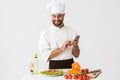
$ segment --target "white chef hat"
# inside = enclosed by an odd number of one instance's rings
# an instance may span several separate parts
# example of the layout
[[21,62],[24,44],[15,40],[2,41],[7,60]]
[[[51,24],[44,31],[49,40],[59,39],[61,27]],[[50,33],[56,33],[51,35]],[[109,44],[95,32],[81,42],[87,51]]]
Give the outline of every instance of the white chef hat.
[[47,5],[47,8],[50,14],[60,13],[63,14],[65,13],[65,3],[63,1],[59,1],[55,0],[57,1],[52,2]]

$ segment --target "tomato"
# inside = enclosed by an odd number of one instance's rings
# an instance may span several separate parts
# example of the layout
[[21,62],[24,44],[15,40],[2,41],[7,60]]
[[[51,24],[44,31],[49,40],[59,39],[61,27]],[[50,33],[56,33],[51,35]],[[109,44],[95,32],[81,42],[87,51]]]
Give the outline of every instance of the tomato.
[[78,77],[79,76],[75,75],[74,74],[73,79],[78,79]]
[[83,80],[86,80],[87,78],[87,76],[85,74],[83,77]]
[[68,79],[72,79],[72,75],[68,75]]
[[87,67],[85,70],[86,73],[89,73],[89,69]]
[[83,76],[81,75],[79,76],[78,77],[79,80],[83,80]]
[[90,76],[87,75],[87,80],[90,80]]
[[55,69],[53,69],[49,71],[53,72],[57,72],[57,70]]
[[68,79],[68,75],[64,75],[64,78],[67,79]]
[[84,73],[86,71],[83,69],[81,69],[81,72]]

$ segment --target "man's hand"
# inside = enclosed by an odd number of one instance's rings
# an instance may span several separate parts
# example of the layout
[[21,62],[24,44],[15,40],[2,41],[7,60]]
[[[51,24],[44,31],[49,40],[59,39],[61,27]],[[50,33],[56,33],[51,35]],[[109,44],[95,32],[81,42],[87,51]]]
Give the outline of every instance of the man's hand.
[[78,46],[79,39],[75,39],[70,43],[74,46],[72,47]]
[[66,50],[66,48],[72,43],[70,42],[72,41],[68,40],[64,42],[61,48],[57,48],[56,50],[52,51],[52,52],[49,57],[48,60],[48,61],[53,58],[57,56]]
[[71,42],[73,46],[72,49],[72,54],[75,56],[73,57],[78,57],[80,53],[80,50],[78,46],[79,39],[75,39]]
[[64,42],[62,47],[60,48],[64,51],[65,51],[67,47],[72,43],[70,42],[72,41],[68,40]]

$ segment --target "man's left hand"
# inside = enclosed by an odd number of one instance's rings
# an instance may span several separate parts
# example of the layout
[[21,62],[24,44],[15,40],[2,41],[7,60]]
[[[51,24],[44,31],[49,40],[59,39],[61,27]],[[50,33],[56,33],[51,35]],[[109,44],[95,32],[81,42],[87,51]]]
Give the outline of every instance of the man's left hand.
[[72,42],[73,47],[78,46],[79,39],[74,39]]

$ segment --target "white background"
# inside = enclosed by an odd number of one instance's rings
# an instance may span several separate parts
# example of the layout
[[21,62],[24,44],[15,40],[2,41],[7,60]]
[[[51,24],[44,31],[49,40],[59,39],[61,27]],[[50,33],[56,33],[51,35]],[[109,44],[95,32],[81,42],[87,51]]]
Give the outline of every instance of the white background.
[[[76,29],[81,36],[80,39],[81,54],[79,58],[75,60],[79,62],[82,67],[88,68],[91,70],[98,69],[102,69],[103,73],[95,80],[120,80],[120,66],[119,62],[120,54],[120,6],[120,0],[65,0],[66,4],[66,12],[65,21],[64,19],[65,24],[70,26]],[[29,62],[30,62],[32,58],[34,53],[39,53],[38,48],[39,35],[41,30],[48,27],[51,23],[49,15],[46,10],[46,4],[51,1],[49,0],[0,0],[0,80],[20,80],[23,75],[28,68]],[[42,66],[42,60],[40,56],[41,61],[40,62],[41,68]]]

